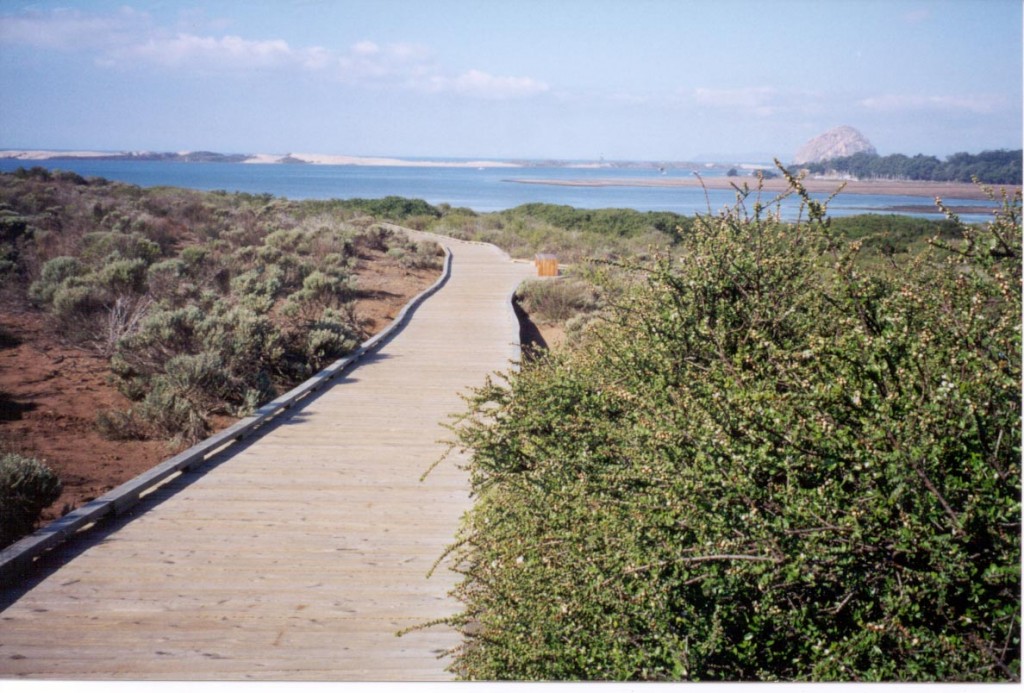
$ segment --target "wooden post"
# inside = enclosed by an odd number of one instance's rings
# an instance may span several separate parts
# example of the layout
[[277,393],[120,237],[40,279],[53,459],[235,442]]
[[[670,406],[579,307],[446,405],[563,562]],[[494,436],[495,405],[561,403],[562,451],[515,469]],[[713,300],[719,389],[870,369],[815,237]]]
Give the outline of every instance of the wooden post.
[[558,276],[558,262],[556,256],[549,254],[537,254],[535,257],[535,264],[537,268],[538,277],[551,277]]

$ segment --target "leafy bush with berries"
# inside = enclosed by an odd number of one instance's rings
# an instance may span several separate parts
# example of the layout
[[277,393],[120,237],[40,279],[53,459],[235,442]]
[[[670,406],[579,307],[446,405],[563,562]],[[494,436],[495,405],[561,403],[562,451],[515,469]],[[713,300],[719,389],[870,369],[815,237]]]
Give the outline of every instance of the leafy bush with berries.
[[1021,196],[1003,197],[1001,210],[986,227],[960,227],[959,240],[938,241],[925,253],[887,265],[857,262],[860,245],[836,235],[823,208],[790,179],[807,204],[808,220],[793,224],[735,211],[699,217],[676,257],[633,266],[634,280],[573,350],[561,350],[493,380],[471,397],[469,409],[453,427],[467,452],[476,504],[446,559],[463,577],[455,592],[465,608],[449,621],[465,634],[465,644],[453,652],[452,671],[468,679],[584,679],[854,681],[1014,681],[1020,679]]

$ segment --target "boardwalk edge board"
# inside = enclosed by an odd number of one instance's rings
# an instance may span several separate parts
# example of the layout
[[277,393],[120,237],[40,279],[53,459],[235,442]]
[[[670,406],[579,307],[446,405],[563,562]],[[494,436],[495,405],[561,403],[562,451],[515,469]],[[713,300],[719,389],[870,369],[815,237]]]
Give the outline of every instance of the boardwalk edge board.
[[22,576],[46,552],[75,534],[86,530],[100,520],[121,514],[135,505],[145,493],[152,490],[177,473],[199,467],[212,456],[240,441],[253,431],[263,426],[356,365],[364,357],[378,350],[405,325],[414,309],[446,284],[451,274],[452,254],[439,235],[436,240],[444,252],[443,270],[436,281],[406,304],[388,327],[364,342],[351,353],[336,361],[285,394],[262,406],[251,415],[135,477],[0,551],[0,580],[7,581]]

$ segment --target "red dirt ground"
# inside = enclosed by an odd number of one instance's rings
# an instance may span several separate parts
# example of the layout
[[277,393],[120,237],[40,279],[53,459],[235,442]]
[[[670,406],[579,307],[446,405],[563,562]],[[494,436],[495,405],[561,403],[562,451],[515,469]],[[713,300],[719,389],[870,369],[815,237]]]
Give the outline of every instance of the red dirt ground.
[[[104,439],[93,426],[98,410],[126,410],[132,403],[108,383],[107,359],[83,349],[63,343],[48,330],[45,314],[4,299],[0,312],[0,327],[13,338],[0,341],[0,450],[35,457],[53,468],[63,482],[63,495],[43,513],[43,524],[114,488],[178,452],[165,441],[112,441]],[[366,255],[357,269],[361,297],[357,302],[357,312],[366,331],[373,335],[383,329],[410,299],[436,280],[437,270],[407,270],[380,252]],[[217,422],[219,429],[230,425],[234,420],[225,418]]]

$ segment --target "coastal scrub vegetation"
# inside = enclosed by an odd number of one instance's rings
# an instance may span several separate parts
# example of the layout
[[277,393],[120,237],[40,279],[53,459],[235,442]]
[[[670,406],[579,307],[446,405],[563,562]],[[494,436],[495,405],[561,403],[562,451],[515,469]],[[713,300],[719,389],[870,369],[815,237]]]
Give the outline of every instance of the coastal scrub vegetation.
[[0,457],[0,549],[31,531],[44,508],[55,501],[60,495],[62,485],[56,474],[46,465],[35,459],[11,453],[2,453]]
[[112,439],[173,439],[178,446],[208,436],[217,416],[242,416],[351,350],[367,335],[353,304],[358,295],[354,272],[361,259],[372,250],[406,267],[440,267],[436,246],[422,247],[376,223],[379,214],[401,221],[407,215],[431,215],[432,207],[416,200],[291,201],[264,195],[140,187],[35,167],[0,176],[0,280],[6,300],[46,312],[53,331],[63,339],[108,357],[113,382],[134,404],[126,411],[99,411],[96,425]]
[[[538,253],[553,253],[564,263],[581,265],[595,261],[648,260],[660,255],[673,254],[694,231],[698,218],[667,212],[643,212],[627,209],[581,209],[545,203],[530,203],[499,212],[479,213],[460,208],[439,207],[440,213],[426,226],[429,230],[459,238],[494,243],[515,257],[529,258]],[[862,214],[831,219],[834,234],[848,239],[862,241],[863,251],[859,261],[916,253],[925,247],[929,239],[937,237],[950,240],[960,237],[960,224],[949,220],[938,221],[893,214]],[[765,212],[770,205],[761,204],[761,210]]]
[[447,621],[462,631],[466,642],[452,652],[451,670],[464,679],[564,680],[1011,681],[1020,680],[1021,200],[1019,192],[984,226],[963,226],[955,220],[921,252],[885,253],[865,262],[871,229],[856,237],[804,195],[809,218],[796,224],[737,209],[697,217],[666,256],[619,262],[630,281],[615,276],[600,318],[589,322],[575,348],[559,350],[493,378],[468,398],[468,411],[453,424],[456,446],[467,450],[475,504],[445,559],[462,578],[454,593],[465,609]]
[[540,252],[557,254],[560,262],[579,262],[595,259],[614,259],[628,257],[651,257],[653,253],[668,250],[689,232],[694,218],[668,212],[642,212],[630,209],[579,209],[568,206],[543,203],[529,203],[499,212],[477,213],[469,209],[440,207],[441,214],[428,225],[429,230],[463,239],[492,243],[504,249],[514,257],[529,258]]
[[[581,209],[545,203],[529,203],[499,212],[486,213],[440,205],[438,215],[426,225],[430,230],[457,238],[493,243],[516,257],[529,258],[539,253],[553,253],[566,268],[563,279],[528,282],[517,291],[517,299],[531,319],[544,327],[563,327],[570,342],[603,305],[607,291],[624,274],[617,265],[623,262],[649,261],[656,257],[676,255],[686,247],[684,242],[693,232],[699,219],[668,212],[643,212],[627,209]],[[961,224],[948,219],[939,221],[893,214],[862,214],[831,219],[831,230],[837,237],[860,243],[861,249],[856,258],[857,265],[887,265],[907,259],[923,250],[933,238],[948,242],[961,237]],[[772,204],[750,199],[758,190],[742,192],[740,204],[767,212]]]

